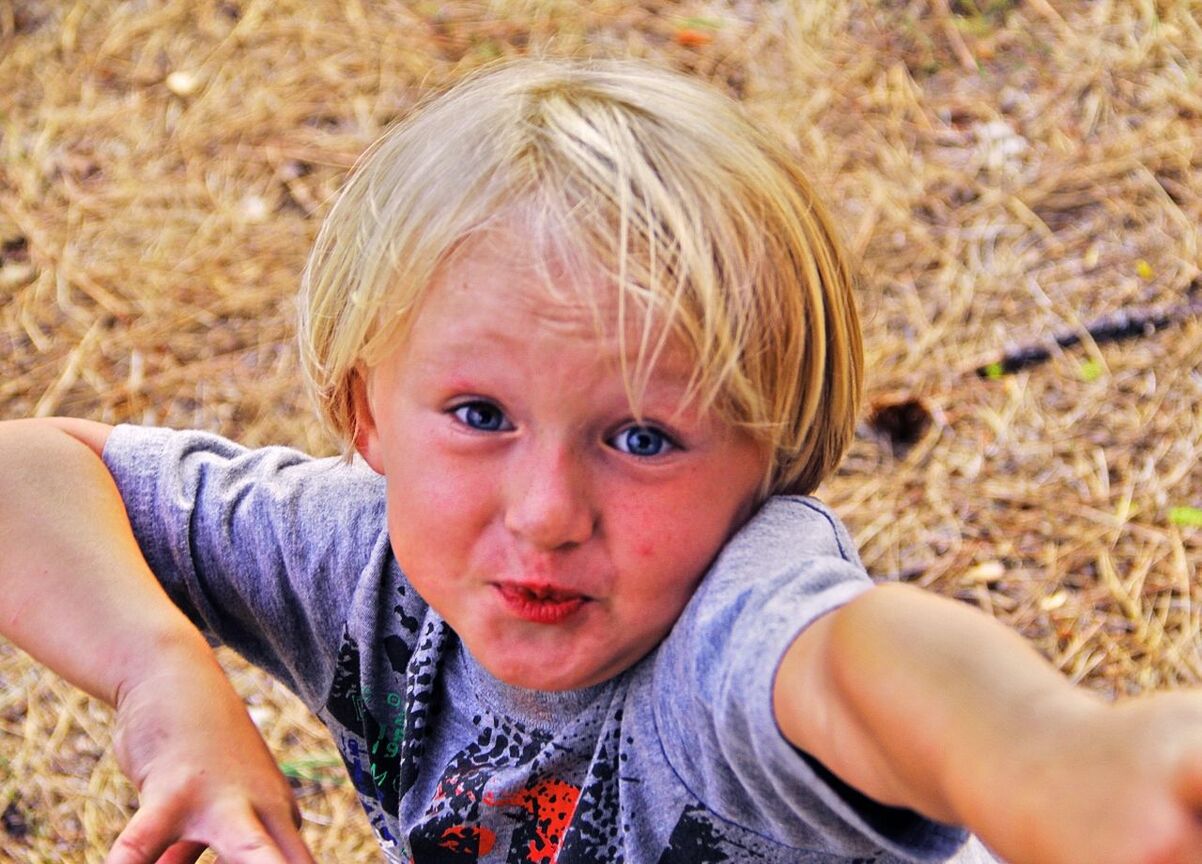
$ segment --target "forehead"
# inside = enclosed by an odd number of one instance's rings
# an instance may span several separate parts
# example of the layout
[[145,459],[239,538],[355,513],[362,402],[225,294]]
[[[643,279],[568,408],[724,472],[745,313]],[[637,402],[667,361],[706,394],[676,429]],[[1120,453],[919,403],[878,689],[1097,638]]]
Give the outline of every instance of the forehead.
[[442,307],[486,305],[495,312],[504,311],[506,319],[523,319],[532,330],[571,333],[584,338],[644,348],[644,352],[661,342],[670,343],[670,317],[652,308],[655,304],[652,291],[620,287],[619,278],[557,229],[524,230],[519,220],[507,220],[477,231],[460,243],[440,266],[428,287],[423,304]]
[[603,277],[599,267],[567,249],[559,237],[539,236],[508,225],[499,225],[475,233],[460,244],[439,268],[428,290],[434,304],[463,300],[507,307],[513,314],[528,317],[540,326],[587,330],[595,336],[605,336],[618,313],[617,287]]
[[649,292],[623,296],[617,280],[559,236],[542,236],[521,230],[510,223],[502,223],[477,232],[461,242],[437,270],[418,309],[407,340],[430,346],[437,343],[475,353],[487,345],[491,352],[513,346],[586,347],[595,354],[598,361],[612,362],[624,372],[632,396],[651,383],[671,381],[687,386],[696,376],[697,360],[679,339],[672,336],[665,315],[647,309]]

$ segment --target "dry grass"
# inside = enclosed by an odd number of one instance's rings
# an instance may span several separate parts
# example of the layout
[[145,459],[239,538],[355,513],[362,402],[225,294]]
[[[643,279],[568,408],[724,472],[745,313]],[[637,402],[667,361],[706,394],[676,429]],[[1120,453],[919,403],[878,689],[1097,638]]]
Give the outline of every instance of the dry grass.
[[[1200,265],[1197,226],[1202,219],[1202,27],[1189,0],[803,0],[703,2],[340,2],[0,0],[0,417],[57,414],[209,428],[254,444],[277,441],[329,452],[297,388],[291,301],[308,245],[327,201],[358,152],[424,92],[493,57],[533,51],[648,56],[719,82],[789,141],[828,190],[862,267],[871,392],[876,399],[917,398],[934,418],[911,446],[896,446],[868,425],[825,494],[853,528],[870,571],[974,602],[1024,633],[1074,680],[1114,695],[1202,682],[1199,642],[1201,528],[1176,523],[1173,508],[1202,506],[1202,323],[1190,319],[1144,339],[1071,349],[1022,374],[982,380],[971,371],[1006,348],[1126,308],[1176,304]],[[0,861],[100,861],[134,799],[106,751],[108,713],[5,647],[0,657]],[[373,844],[341,775],[320,768],[334,751],[313,719],[274,684],[226,658],[282,762],[298,770],[307,834],[320,861],[366,860]]]

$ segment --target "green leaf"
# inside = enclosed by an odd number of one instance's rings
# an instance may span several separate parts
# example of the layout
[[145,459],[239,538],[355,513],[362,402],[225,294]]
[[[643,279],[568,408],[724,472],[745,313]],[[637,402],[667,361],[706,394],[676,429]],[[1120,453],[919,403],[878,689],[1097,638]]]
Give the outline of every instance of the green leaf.
[[974,37],[984,37],[996,30],[994,22],[984,15],[975,15],[970,17],[962,18],[958,17],[953,19],[953,25],[962,32]]
[[1202,527],[1202,508],[1190,506],[1178,506],[1170,509],[1169,514],[1169,518],[1172,523],[1177,525],[1197,527]]
[[331,777],[331,771],[340,767],[343,763],[339,758],[331,756],[308,759],[287,761],[279,764],[280,771],[287,777],[301,780],[310,781],[325,779],[340,783],[342,778],[336,775]]
[[1082,380],[1086,382],[1092,382],[1101,377],[1103,371],[1101,366],[1096,360],[1089,360],[1080,364],[1079,373]]
[[688,17],[680,20],[680,26],[685,28],[708,29],[715,30],[722,29],[723,25],[723,21],[719,19],[700,17]]

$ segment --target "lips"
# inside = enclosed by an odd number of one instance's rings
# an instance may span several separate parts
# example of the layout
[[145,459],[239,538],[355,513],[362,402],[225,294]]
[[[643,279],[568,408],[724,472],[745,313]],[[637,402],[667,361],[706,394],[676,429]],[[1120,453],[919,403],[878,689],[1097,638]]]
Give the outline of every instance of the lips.
[[560,602],[583,597],[581,593],[553,587],[549,585],[530,583],[509,583],[501,586],[531,600],[540,601]]
[[538,583],[498,583],[494,586],[508,609],[519,618],[538,624],[561,624],[581,609],[590,598],[580,593],[550,585]]

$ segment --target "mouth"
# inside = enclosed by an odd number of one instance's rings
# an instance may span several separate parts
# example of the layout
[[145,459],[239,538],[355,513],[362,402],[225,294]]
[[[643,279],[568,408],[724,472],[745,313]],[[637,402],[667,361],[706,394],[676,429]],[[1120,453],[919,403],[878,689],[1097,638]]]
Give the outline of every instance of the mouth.
[[494,587],[509,610],[519,618],[538,624],[556,624],[564,622],[579,611],[591,598],[578,592],[540,583],[494,583]]

